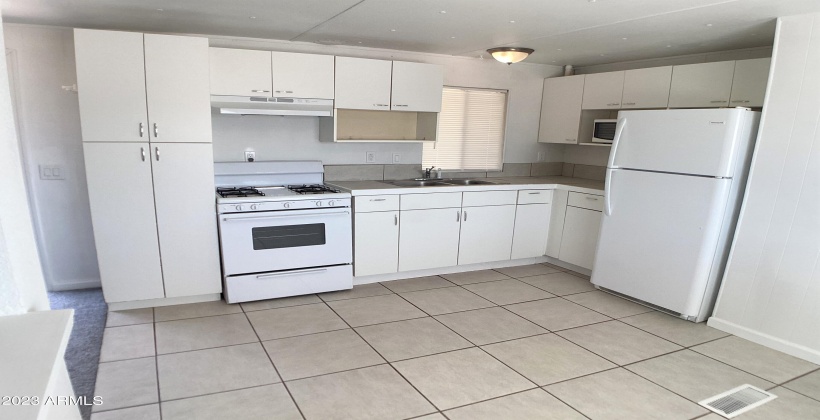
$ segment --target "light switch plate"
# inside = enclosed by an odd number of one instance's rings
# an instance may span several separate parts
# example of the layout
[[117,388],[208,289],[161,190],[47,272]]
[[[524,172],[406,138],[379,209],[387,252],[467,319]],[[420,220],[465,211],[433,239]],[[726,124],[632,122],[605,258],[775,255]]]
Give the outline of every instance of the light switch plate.
[[392,163],[397,164],[401,162],[401,158],[399,153],[393,153],[392,158]]
[[46,165],[40,164],[39,169],[40,179],[45,180],[64,180],[65,178],[63,168],[59,165]]
[[376,161],[376,153],[374,152],[366,152],[366,163],[375,163]]

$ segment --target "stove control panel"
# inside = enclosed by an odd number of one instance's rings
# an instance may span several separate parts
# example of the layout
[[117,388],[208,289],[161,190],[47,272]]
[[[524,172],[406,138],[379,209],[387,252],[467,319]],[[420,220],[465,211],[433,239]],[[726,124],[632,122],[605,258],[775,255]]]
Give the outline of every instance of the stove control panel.
[[227,213],[252,212],[259,211],[280,211],[305,209],[350,207],[351,203],[351,198],[336,198],[332,199],[318,199],[304,200],[247,202],[232,204],[218,204],[217,211],[222,214]]

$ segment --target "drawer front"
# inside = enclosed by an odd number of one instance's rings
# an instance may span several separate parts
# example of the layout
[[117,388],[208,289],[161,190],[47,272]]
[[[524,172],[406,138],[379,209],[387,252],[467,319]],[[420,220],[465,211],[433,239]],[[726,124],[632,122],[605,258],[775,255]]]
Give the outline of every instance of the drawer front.
[[367,212],[390,211],[394,211],[399,210],[399,195],[381,195],[377,196],[358,196],[354,198],[354,212],[358,213]]
[[553,191],[551,190],[520,190],[518,193],[518,197],[517,204],[547,204],[551,203]]
[[573,192],[569,192],[568,201],[568,205],[571,206],[597,211],[603,211],[604,200],[604,196]]
[[417,210],[443,208],[457,208],[461,207],[462,201],[462,193],[458,192],[456,193],[436,193],[414,194],[406,194],[401,196],[400,205],[400,210]]
[[310,269],[236,276],[229,276],[224,282],[224,293],[227,303],[233,303],[325,292],[348,289],[352,288],[352,265],[340,265]]
[[464,192],[463,203],[463,207],[477,207],[484,206],[507,205],[511,205],[516,203],[517,191],[484,191],[480,192]]

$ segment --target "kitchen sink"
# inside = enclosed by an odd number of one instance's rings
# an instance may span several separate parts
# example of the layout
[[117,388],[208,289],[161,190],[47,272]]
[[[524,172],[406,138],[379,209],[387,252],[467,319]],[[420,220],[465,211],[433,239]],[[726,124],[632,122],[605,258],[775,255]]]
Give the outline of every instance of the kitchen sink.
[[484,180],[472,179],[444,179],[443,182],[447,184],[454,185],[494,185],[498,183]]
[[474,179],[431,179],[414,179],[410,180],[386,181],[387,183],[402,187],[422,187],[445,186],[456,186],[479,185],[494,185],[499,183],[484,180]]
[[391,181],[387,183],[401,187],[419,187],[442,186],[448,186],[452,185],[439,180],[425,179],[427,180],[407,180]]

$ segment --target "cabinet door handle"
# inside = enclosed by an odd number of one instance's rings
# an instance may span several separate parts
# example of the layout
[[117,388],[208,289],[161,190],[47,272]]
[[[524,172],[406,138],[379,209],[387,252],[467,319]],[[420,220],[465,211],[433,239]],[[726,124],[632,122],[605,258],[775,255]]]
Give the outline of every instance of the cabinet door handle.
[[460,222],[461,214],[461,212],[459,211],[457,211],[457,222]]
[[386,201],[386,199],[384,198],[381,198],[377,199],[372,199],[369,201],[374,202]]
[[721,100],[713,100],[715,101],[710,101],[710,103],[724,103],[727,101]]
[[288,90],[286,91],[284,92],[286,93],[293,93],[293,91]]
[[394,225],[398,226],[398,215],[394,215]]
[[141,154],[141,158],[143,162],[146,160],[146,156],[145,149],[146,148],[142,147],[140,149]]
[[144,124],[145,123],[141,122],[139,124],[139,134],[141,138],[144,137]]
[[737,103],[748,103],[751,101],[747,100],[734,100],[730,102]]
[[530,192],[527,194],[534,195],[538,195],[542,193],[538,192]]
[[381,107],[386,107],[389,105],[383,104],[374,104],[374,106]]
[[598,201],[598,198],[592,197],[586,196],[588,197],[585,197],[587,200]]
[[404,104],[396,104],[393,106],[400,107],[408,107],[408,105]]
[[565,142],[575,142],[575,139],[573,138],[569,138],[565,139]]
[[628,103],[623,103],[623,105],[636,105],[636,103],[634,102],[626,102]]
[[155,147],[155,152],[156,160],[159,161],[160,159],[160,152],[159,147]]
[[464,211],[463,220],[464,221],[466,222],[467,220],[467,213],[468,212]]
[[153,125],[154,136],[155,138],[158,137],[158,125],[159,124],[155,123]]
[[620,105],[620,103],[608,103],[607,106],[615,106]]
[[267,90],[259,90],[256,89],[252,90],[252,92],[257,93],[268,93],[271,91]]

